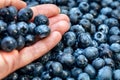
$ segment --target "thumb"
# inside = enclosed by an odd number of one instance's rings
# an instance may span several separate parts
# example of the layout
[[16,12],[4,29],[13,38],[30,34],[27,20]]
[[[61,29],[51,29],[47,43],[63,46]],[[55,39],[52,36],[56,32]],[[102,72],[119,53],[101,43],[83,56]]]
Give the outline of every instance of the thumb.
[[1,0],[0,3],[0,8],[2,8],[8,6],[14,6],[18,9],[20,9],[26,7],[26,3],[20,0]]

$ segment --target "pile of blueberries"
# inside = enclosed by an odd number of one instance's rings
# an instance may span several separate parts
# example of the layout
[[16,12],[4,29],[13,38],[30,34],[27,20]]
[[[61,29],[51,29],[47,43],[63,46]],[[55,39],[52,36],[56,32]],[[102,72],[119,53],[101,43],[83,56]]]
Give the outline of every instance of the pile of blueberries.
[[61,13],[68,15],[70,19],[70,29],[63,36],[62,40],[50,51],[48,53],[37,60],[26,66],[13,73],[4,79],[5,80],[120,80],[120,0],[23,0],[27,2],[28,6],[29,7],[41,4],[49,4],[47,3],[55,4],[60,7],[61,11]]
[[29,46],[36,42],[38,38],[41,39],[45,38],[46,37],[50,34],[50,28],[48,27],[49,21],[47,17],[43,15],[39,15],[34,18],[33,22],[30,22],[31,18],[32,20],[33,14],[33,13],[31,9],[29,8],[24,8],[18,11],[15,6],[8,6],[10,7],[1,8],[0,11],[0,48],[5,51],[10,52],[15,49],[20,50],[25,47],[28,46]]

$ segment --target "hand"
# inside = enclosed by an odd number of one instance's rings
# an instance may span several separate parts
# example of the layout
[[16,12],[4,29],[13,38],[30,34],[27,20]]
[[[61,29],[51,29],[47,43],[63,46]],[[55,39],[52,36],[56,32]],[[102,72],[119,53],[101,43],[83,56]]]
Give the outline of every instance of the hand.
[[[50,50],[61,40],[62,36],[69,28],[69,19],[66,15],[62,14],[59,14],[59,10],[60,11],[58,7],[54,5],[50,4],[43,4],[45,5],[40,5],[30,8],[33,10],[34,14],[33,18],[32,18],[33,20],[35,16],[39,14],[43,14],[47,16],[48,17],[50,22],[51,34],[46,38],[37,42],[33,45],[32,46],[23,48],[21,51],[15,50],[11,51],[13,52],[8,52],[0,51],[0,79],[4,78],[5,77],[9,74],[18,69],[26,65],[40,57],[46,53]],[[20,9],[24,7],[26,7],[26,3],[22,1],[18,0],[4,0],[0,1],[0,8],[7,6],[8,6],[12,5],[18,7],[16,8]]]

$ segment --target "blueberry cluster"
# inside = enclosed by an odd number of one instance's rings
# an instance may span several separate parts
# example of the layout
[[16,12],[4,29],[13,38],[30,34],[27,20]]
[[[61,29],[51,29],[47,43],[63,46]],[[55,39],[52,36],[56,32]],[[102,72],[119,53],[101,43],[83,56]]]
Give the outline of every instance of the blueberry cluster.
[[23,0],[26,1],[29,7],[34,6],[40,4],[49,4],[47,3],[55,4],[60,7],[61,11],[61,13],[68,15],[70,19],[70,27],[69,31],[64,34],[62,40],[50,51],[45,55],[32,63],[17,71],[8,76],[5,80],[120,80],[120,0]]
[[36,40],[37,38],[42,39],[48,36],[50,32],[50,28],[48,26],[49,22],[47,17],[43,15],[39,15],[35,17],[33,21],[35,22],[30,22],[31,18],[32,20],[33,14],[33,13],[31,9],[29,8],[24,8],[18,11],[15,6],[8,6],[10,7],[1,8],[0,11],[0,48],[5,51],[9,52],[15,49],[19,50],[25,47],[25,46],[29,46],[36,42]]

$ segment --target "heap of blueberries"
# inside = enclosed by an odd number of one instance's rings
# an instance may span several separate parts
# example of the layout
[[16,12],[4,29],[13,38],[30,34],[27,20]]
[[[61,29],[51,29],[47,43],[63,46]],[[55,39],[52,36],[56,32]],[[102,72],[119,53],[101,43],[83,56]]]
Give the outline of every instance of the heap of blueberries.
[[60,7],[61,11],[61,13],[68,15],[70,19],[70,29],[63,36],[62,40],[50,51],[48,53],[37,60],[26,66],[18,70],[7,77],[3,80],[120,80],[120,0],[23,0],[27,2],[28,6],[29,7],[41,4],[49,4],[47,3],[55,4]]
[[25,47],[28,46],[32,45],[33,44],[37,41],[38,37],[40,39],[42,39],[46,37],[50,34],[50,28],[48,27],[49,21],[47,17],[43,15],[39,15],[34,18],[33,22],[30,22],[31,18],[33,17],[33,13],[31,9],[29,8],[24,8],[18,11],[15,6],[8,6],[10,7],[1,8],[0,11],[0,48],[5,51],[9,52],[15,49],[20,50]]

